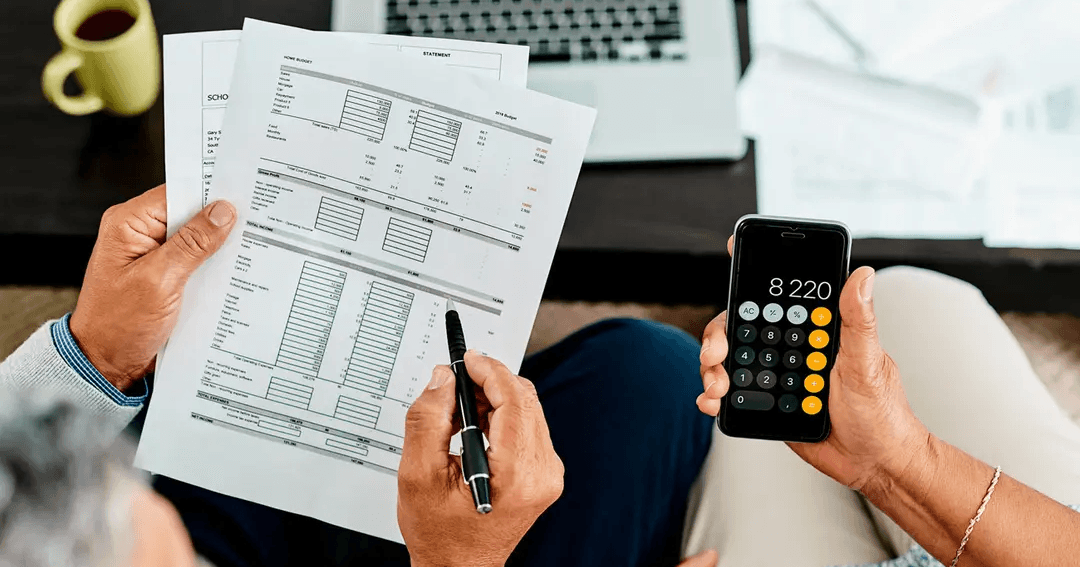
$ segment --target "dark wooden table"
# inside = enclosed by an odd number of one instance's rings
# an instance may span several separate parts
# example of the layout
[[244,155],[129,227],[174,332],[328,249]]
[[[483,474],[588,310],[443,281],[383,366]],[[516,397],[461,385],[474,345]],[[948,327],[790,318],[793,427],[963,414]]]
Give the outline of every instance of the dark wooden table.
[[[0,284],[79,284],[103,210],[164,181],[164,132],[161,102],[140,118],[118,118],[103,114],[72,118],[51,107],[40,94],[40,72],[59,45],[50,26],[55,2],[9,2],[0,7],[3,48],[0,61],[6,79],[0,84],[0,123],[5,129],[0,141],[0,247],[5,259],[0,268]],[[728,272],[724,244],[737,217],[756,210],[753,146],[741,161],[587,166],[581,174],[546,291],[550,298],[723,303]],[[902,262],[928,267],[974,281],[998,309],[1080,312],[1080,296],[1073,289],[1080,281],[1080,252],[989,249],[976,241],[882,240],[857,240],[853,250],[856,261],[881,267]],[[246,16],[313,29],[329,29],[330,0],[150,0],[160,34],[219,29],[238,29]],[[737,1],[743,67],[749,63],[746,4]]]

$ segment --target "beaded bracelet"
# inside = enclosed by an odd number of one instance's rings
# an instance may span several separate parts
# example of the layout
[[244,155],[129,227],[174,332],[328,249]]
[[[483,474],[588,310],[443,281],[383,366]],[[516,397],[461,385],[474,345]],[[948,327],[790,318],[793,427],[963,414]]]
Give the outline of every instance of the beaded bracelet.
[[1000,477],[1001,471],[1001,466],[996,466],[993,478],[981,503],[974,516],[971,520],[960,543],[955,556],[950,567],[956,567],[959,559],[963,552],[973,530],[976,524],[981,518],[993,494]]

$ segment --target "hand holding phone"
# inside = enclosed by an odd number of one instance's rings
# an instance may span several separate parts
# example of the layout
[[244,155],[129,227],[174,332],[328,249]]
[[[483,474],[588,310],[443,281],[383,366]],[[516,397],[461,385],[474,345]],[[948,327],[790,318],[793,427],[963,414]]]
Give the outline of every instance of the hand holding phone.
[[843,224],[820,221],[775,218],[753,215],[741,218],[735,229],[727,320],[728,356],[724,366],[731,381],[731,391],[725,396],[716,424],[728,436],[808,442],[822,441],[829,435],[829,373],[836,359],[839,323],[839,295],[847,276],[851,237]]
[[[825,474],[854,489],[862,489],[873,482],[874,475],[885,467],[912,457],[920,444],[925,444],[928,433],[911,411],[904,394],[898,369],[879,344],[873,305],[875,271],[867,266],[852,271],[839,293],[837,312],[840,317],[837,340],[844,347],[836,351],[836,359],[828,375],[829,396],[826,401],[832,430],[823,443],[790,443],[791,448],[804,460]],[[717,416],[731,393],[737,390],[724,366],[729,357],[729,313],[724,311],[704,329],[701,368],[704,391],[697,399],[698,408],[707,415]],[[728,243],[729,254],[734,252],[734,236]]]

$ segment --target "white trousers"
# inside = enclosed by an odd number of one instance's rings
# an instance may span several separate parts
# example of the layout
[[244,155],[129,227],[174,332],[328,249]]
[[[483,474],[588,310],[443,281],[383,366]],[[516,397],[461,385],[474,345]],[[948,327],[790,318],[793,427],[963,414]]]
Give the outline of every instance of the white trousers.
[[[1080,428],[1067,417],[1038,378],[1012,334],[975,287],[954,278],[916,268],[898,267],[883,270],[876,275],[874,293],[881,343],[897,363],[912,410],[935,435],[1055,499],[1066,504],[1080,504]],[[687,518],[685,549],[687,556],[708,548],[718,549],[720,566],[819,567],[844,564],[878,562],[908,551],[913,540],[882,513],[865,502],[858,494],[811,468],[782,443],[729,438],[716,431],[710,454],[698,480]]]

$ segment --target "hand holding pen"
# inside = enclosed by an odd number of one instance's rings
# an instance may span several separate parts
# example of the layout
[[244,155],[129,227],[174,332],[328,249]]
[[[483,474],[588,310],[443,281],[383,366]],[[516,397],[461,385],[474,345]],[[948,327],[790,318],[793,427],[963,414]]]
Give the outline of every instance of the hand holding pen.
[[490,470],[477,410],[477,402],[472,382],[464,361],[467,350],[464,334],[459,315],[452,300],[448,298],[445,319],[451,368],[455,376],[459,414],[462,422],[461,438],[462,442],[462,466],[465,483],[470,486],[477,512],[483,514],[492,512],[490,489]]
[[480,424],[490,443],[487,453],[490,471],[492,512],[478,514],[472,488],[466,484],[458,456],[449,454],[450,439],[457,430],[454,417],[458,412],[456,377],[448,366],[437,367],[428,386],[414,402],[407,415],[404,445],[398,473],[398,522],[414,565],[445,564],[502,565],[537,517],[560,496],[563,484],[563,465],[553,448],[543,411],[531,382],[513,374],[500,362],[470,351],[464,355],[464,365],[475,388],[478,415],[488,416]]

